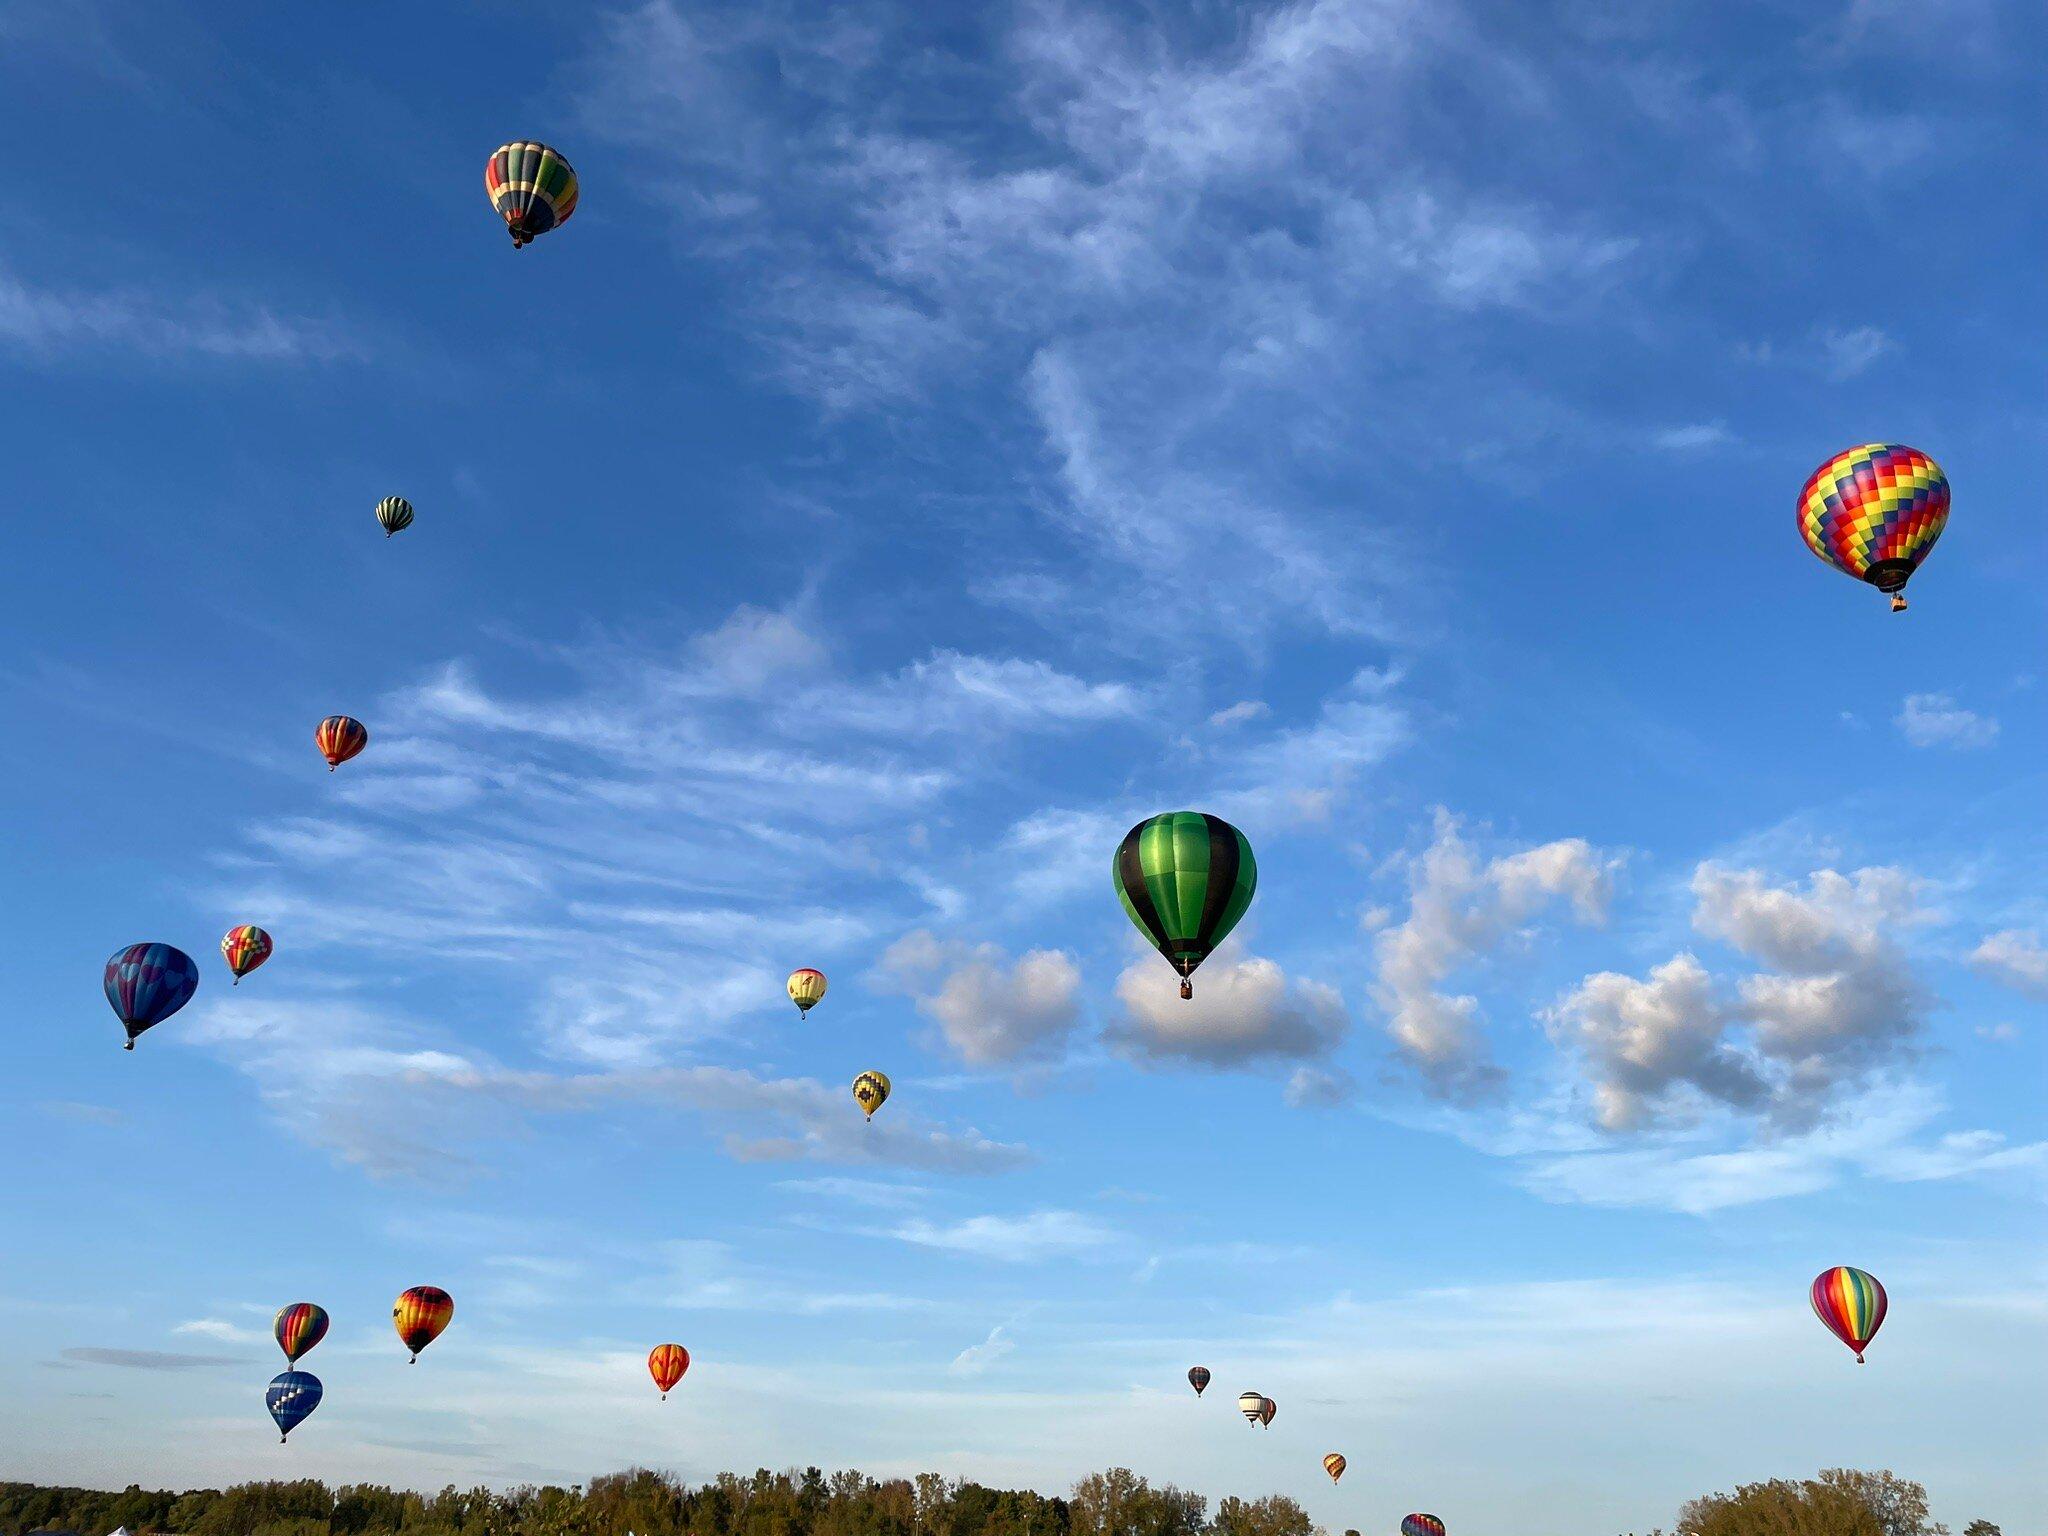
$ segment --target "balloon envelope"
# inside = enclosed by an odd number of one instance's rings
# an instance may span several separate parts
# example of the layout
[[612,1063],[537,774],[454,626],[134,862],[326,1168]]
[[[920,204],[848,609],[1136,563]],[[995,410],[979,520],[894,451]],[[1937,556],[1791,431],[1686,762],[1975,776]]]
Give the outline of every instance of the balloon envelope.
[[[1950,513],[1950,487],[1940,466],[1923,452],[1900,444],[1870,443],[1854,447],[1826,461],[1809,477],[1798,498],[1798,525],[1802,538],[1815,555],[1834,568],[1889,593],[1898,594],[1940,537]],[[1903,598],[1894,596],[1894,609],[1905,607]]]
[[1439,1518],[1431,1514],[1421,1513],[1412,1513],[1404,1517],[1401,1526],[1402,1536],[1445,1536],[1444,1522]]
[[323,1396],[323,1386],[318,1378],[306,1372],[292,1370],[275,1376],[265,1391],[265,1403],[281,1432],[281,1441],[318,1406]]
[[852,1083],[852,1093],[869,1120],[890,1095],[890,1083],[886,1075],[875,1071],[864,1071]]
[[274,1318],[274,1335],[288,1362],[294,1364],[324,1338],[329,1328],[329,1316],[322,1307],[308,1302],[297,1302],[280,1309]]
[[672,1343],[655,1346],[648,1358],[648,1369],[663,1398],[684,1375],[690,1365],[690,1358],[685,1347]]
[[171,945],[155,942],[130,945],[112,955],[105,966],[103,981],[105,996],[126,1029],[129,1049],[140,1034],[182,1009],[195,993],[199,979],[198,967],[190,956]]
[[798,1008],[801,1014],[805,1014],[823,998],[827,989],[827,979],[823,973],[811,968],[801,968],[792,972],[787,980],[786,987],[789,996]]
[[1269,1427],[1277,1412],[1277,1403],[1268,1396],[1262,1400],[1260,1419],[1261,1424]]
[[394,1328],[416,1362],[419,1353],[438,1337],[452,1319],[453,1303],[448,1293],[435,1286],[415,1286],[402,1293],[394,1303],[393,1314]]
[[578,179],[566,160],[553,147],[534,141],[512,141],[498,148],[487,163],[485,185],[493,206],[504,221],[516,248],[567,221],[574,211],[580,194]]
[[1259,1423],[1262,1419],[1266,1400],[1261,1393],[1249,1391],[1239,1394],[1238,1407],[1249,1423]]
[[1326,1455],[1323,1459],[1323,1467],[1334,1483],[1340,1479],[1347,1465],[1346,1459],[1342,1454],[1333,1452]]
[[1883,1286],[1869,1273],[1847,1266],[1836,1266],[1817,1276],[1810,1288],[1810,1302],[1817,1317],[1853,1352],[1859,1364],[1864,1362],[1864,1350],[1884,1322],[1889,1302]]
[[[1220,818],[1195,811],[1157,814],[1129,830],[1119,847],[1113,863],[1113,882],[1128,917],[1146,938],[1186,979],[1241,920],[1256,891],[1257,864],[1244,834]],[[1181,995],[1191,997],[1191,986],[1184,980]]]
[[1199,1397],[1202,1394],[1212,1378],[1211,1373],[1206,1367],[1198,1366],[1190,1368],[1186,1376]]
[[236,981],[261,965],[272,955],[274,945],[267,931],[253,925],[241,925],[228,930],[221,942],[222,953]]
[[385,497],[374,510],[379,523],[384,529],[388,538],[397,532],[411,525],[414,520],[415,511],[411,503],[403,497]]
[[331,771],[341,763],[359,754],[367,744],[368,734],[366,728],[358,721],[343,714],[325,718],[316,729],[316,744],[328,763]]

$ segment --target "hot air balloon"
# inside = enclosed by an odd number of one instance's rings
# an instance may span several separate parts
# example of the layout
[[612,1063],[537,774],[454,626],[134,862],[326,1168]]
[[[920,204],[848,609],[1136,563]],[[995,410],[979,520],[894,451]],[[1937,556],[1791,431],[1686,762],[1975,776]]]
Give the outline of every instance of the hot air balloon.
[[1249,1423],[1256,1424],[1261,1422],[1266,1401],[1262,1394],[1250,1391],[1239,1394],[1238,1407]]
[[388,538],[411,525],[415,516],[415,509],[405,497],[393,496],[380,501],[375,510],[376,518],[385,531]]
[[1808,547],[1825,563],[1890,595],[1893,612],[1907,609],[1903,588],[1942,533],[1950,511],[1950,486],[1938,463],[1918,450],[1898,444],[1867,443],[1840,453],[1820,466],[1804,484],[1797,508],[1799,530]]
[[1404,1517],[1401,1526],[1402,1536],[1445,1536],[1444,1522],[1433,1514],[1413,1513]]
[[1277,1412],[1277,1405],[1273,1399],[1267,1397],[1262,1400],[1260,1416],[1261,1427],[1269,1427]]
[[805,1014],[823,998],[827,989],[827,979],[822,972],[811,968],[801,968],[792,972],[787,979],[786,988],[789,996],[799,1010],[800,1016]]
[[411,1353],[411,1363],[416,1363],[419,1353],[439,1336],[452,1318],[453,1302],[448,1293],[435,1286],[415,1286],[402,1293],[393,1306],[394,1326],[401,1340]]
[[221,950],[234,978],[232,985],[238,985],[239,979],[261,965],[272,955],[274,945],[267,931],[253,925],[239,925],[229,930],[221,941]]
[[323,1339],[329,1329],[329,1316],[321,1306],[307,1302],[297,1302],[280,1309],[274,1317],[274,1335],[289,1364],[293,1365]]
[[690,1356],[684,1347],[672,1342],[655,1346],[648,1358],[648,1369],[664,1400],[669,1390],[677,1384],[689,1368]]
[[1874,1276],[1853,1267],[1835,1266],[1816,1277],[1809,1291],[1812,1308],[1824,1325],[1855,1353],[1857,1364],[1864,1363],[1864,1349],[1875,1336],[1885,1319],[1888,1303],[1886,1292]]
[[1340,1480],[1347,1465],[1347,1460],[1342,1454],[1333,1452],[1325,1455],[1322,1465],[1334,1484]]
[[198,967],[189,955],[171,945],[153,942],[130,945],[113,955],[106,964],[103,981],[106,997],[127,1031],[126,1049],[133,1050],[136,1037],[181,1009],[193,996],[199,981]]
[[323,1386],[318,1378],[306,1372],[291,1370],[274,1377],[265,1391],[265,1403],[281,1432],[281,1443],[285,1443],[290,1432],[316,1409],[323,1397]]
[[505,222],[516,249],[567,221],[576,208],[579,194],[578,179],[566,160],[554,148],[535,141],[512,141],[495,151],[486,165],[486,188],[494,207]]
[[1251,902],[1256,886],[1256,864],[1250,845],[1241,832],[1218,817],[1196,812],[1175,812],[1154,816],[1132,828],[1119,845],[1113,865],[1114,886],[1131,921],[1182,975],[1181,997],[1192,998],[1191,974],[1235,926]]
[[332,772],[339,764],[357,756],[366,746],[368,737],[367,729],[358,721],[343,714],[325,718],[316,729],[316,744],[326,759]]
[[852,1093],[870,1121],[873,1115],[887,1099],[890,1093],[890,1083],[885,1074],[873,1071],[863,1071],[852,1083]]
[[1189,1369],[1186,1377],[1200,1398],[1211,1379],[1211,1373],[1206,1367],[1196,1366]]

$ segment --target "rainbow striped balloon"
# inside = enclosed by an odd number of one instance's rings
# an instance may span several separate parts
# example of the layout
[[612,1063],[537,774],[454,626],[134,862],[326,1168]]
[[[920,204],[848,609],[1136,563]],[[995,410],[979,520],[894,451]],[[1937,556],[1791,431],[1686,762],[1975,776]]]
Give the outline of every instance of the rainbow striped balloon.
[[1838,1265],[1817,1276],[1810,1289],[1810,1300],[1816,1316],[1854,1353],[1857,1363],[1864,1363],[1863,1350],[1876,1335],[1886,1316],[1888,1301],[1884,1288],[1871,1274],[1851,1267]]
[[1401,1525],[1402,1536],[1446,1536],[1445,1524],[1439,1517],[1428,1513],[1411,1513],[1403,1518]]
[[1901,591],[1942,533],[1950,510],[1950,486],[1940,466],[1925,453],[1903,445],[1869,442],[1830,458],[1810,476],[1800,494],[1797,517],[1801,536],[1816,556],[1835,568],[1892,595],[1894,612],[1907,607]]
[[289,1364],[293,1365],[324,1338],[329,1328],[329,1317],[323,1308],[313,1303],[297,1302],[280,1309],[274,1318],[274,1335]]

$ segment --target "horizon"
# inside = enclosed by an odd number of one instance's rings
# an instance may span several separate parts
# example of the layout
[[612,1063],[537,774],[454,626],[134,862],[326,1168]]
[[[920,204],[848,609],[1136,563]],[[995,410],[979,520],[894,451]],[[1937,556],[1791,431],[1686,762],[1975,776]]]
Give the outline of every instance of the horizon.
[[[2048,221],[2035,142],[2048,15],[2007,0],[1608,7],[1410,0],[916,7],[891,1],[371,7],[341,30],[171,0],[18,0],[0,19],[0,116],[22,154],[0,274],[0,380],[15,428],[8,898],[18,956],[2,1113],[34,1160],[0,1192],[0,1476],[68,1485],[205,1487],[270,1477],[506,1488],[629,1461],[700,1481],[722,1468],[833,1465],[1055,1490],[1108,1463],[1196,1492],[1285,1492],[1328,1529],[1382,1532],[1429,1508],[1458,1536],[1647,1529],[1709,1489],[1877,1465],[1926,1483],[1936,1518],[2045,1532],[2048,1312],[2044,835],[2039,358]],[[1802,545],[1794,505],[1816,465],[1873,441],[1924,450],[1953,486],[1953,516],[1898,613]],[[1183,1000],[1112,886],[1112,856],[1134,823],[1176,809],[1227,818],[1257,855],[1257,894]],[[558,147],[581,183],[574,217],[515,252],[482,184],[492,149],[527,135]],[[99,984],[109,954],[150,941],[196,960],[197,996],[127,1051]],[[302,1362],[326,1393],[283,1448],[264,1408],[278,1307],[321,1304],[333,1329]],[[1891,1307],[1861,1366],[1809,1308],[1814,1276],[1839,1264],[1877,1276]],[[409,1366],[390,1309],[412,1285],[451,1292],[454,1320]],[[364,723],[368,746],[330,774],[313,731],[335,713]],[[276,952],[232,987],[220,935],[260,925]],[[672,1340],[692,1363],[662,1402],[645,1359]],[[810,965],[830,984],[800,1016],[784,978]],[[892,1086],[869,1123],[849,1087],[870,1070]],[[388,538],[374,508],[397,495],[418,515]],[[1270,1429],[1237,1415],[1241,1391],[1276,1400]]]

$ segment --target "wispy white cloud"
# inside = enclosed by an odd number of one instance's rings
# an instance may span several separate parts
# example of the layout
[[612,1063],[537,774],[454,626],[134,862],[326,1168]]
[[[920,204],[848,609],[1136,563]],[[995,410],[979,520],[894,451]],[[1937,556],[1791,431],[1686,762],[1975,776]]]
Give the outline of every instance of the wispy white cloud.
[[1874,326],[1864,325],[1846,329],[1822,331],[1818,338],[1825,364],[1826,376],[1834,381],[1842,382],[1859,375],[1894,348],[1895,344],[1885,332]]
[[2027,996],[2048,1001],[2048,945],[2044,945],[2039,935],[2031,930],[2009,929],[1989,934],[1970,954],[1971,963],[1981,972]]
[[89,292],[33,286],[0,270],[0,342],[18,357],[35,360],[94,355],[156,359],[194,358],[274,364],[316,363],[360,359],[365,355],[358,332],[335,323],[284,315],[243,302],[197,299],[177,303],[155,293]]
[[1980,749],[1994,745],[1999,733],[1999,723],[1996,719],[1959,706],[1947,694],[1917,693],[1906,696],[1893,722],[1908,742],[1915,747],[1942,747],[1960,750]]
[[1976,1130],[1925,1136],[1944,1106],[1938,1095],[1921,1086],[1898,1082],[1871,1090],[1812,1128],[1774,1139],[1721,1148],[1703,1147],[1695,1140],[1654,1140],[1644,1145],[1537,1156],[1523,1162],[1519,1175],[1529,1189],[1549,1200],[1605,1206],[1655,1208],[1698,1214],[1828,1190],[1852,1173],[1907,1183],[1967,1177],[2018,1180],[2021,1188],[2048,1194],[2048,1141],[2014,1145],[1996,1133]]
[[979,1375],[1015,1350],[1016,1343],[1009,1333],[1006,1325],[999,1324],[992,1328],[983,1342],[963,1349],[953,1360],[947,1369],[954,1375]]
[[193,1041],[232,1060],[257,1080],[287,1129],[375,1177],[446,1182],[479,1177],[488,1170],[484,1149],[545,1117],[660,1106],[665,1112],[688,1111],[717,1134],[727,1155],[741,1161],[815,1161],[985,1173],[1018,1167],[1032,1160],[1028,1149],[968,1130],[946,1131],[892,1105],[887,1121],[863,1122],[845,1089],[807,1078],[778,1078],[730,1067],[644,1067],[608,1072],[562,1073],[505,1067],[475,1048],[431,1044],[433,1034],[416,1023],[349,1001],[266,998],[228,1010],[203,1004],[187,1030]]
[[908,1244],[1006,1263],[1040,1262],[1098,1254],[1121,1243],[1120,1234],[1096,1218],[1072,1210],[1042,1209],[1020,1216],[980,1215],[949,1223],[918,1219],[898,1224],[889,1234]]

